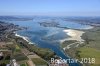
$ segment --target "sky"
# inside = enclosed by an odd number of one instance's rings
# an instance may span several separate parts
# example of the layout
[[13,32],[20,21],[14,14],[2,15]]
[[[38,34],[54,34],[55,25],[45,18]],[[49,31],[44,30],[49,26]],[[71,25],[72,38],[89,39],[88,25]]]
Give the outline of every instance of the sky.
[[52,16],[100,16],[100,0],[0,0],[0,15],[44,15],[49,16],[47,15]]

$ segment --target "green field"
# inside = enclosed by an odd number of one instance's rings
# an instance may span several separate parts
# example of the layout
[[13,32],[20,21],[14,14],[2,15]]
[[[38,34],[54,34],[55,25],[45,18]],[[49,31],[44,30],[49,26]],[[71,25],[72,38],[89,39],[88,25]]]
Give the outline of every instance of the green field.
[[83,34],[82,38],[87,42],[83,43],[86,45],[82,47],[81,47],[78,49],[80,58],[95,58],[95,64],[90,64],[90,66],[100,66],[100,28],[98,27],[96,27],[92,29],[84,32],[86,32],[87,33]]
[[19,52],[20,50],[20,48],[16,43],[15,48],[16,52]]
[[43,59],[39,58],[33,58],[32,60],[33,62],[36,66],[40,65],[47,66],[46,60],[45,62]]
[[87,47],[83,47],[79,49],[80,53],[79,52],[80,58],[95,58],[95,63],[91,65],[94,66],[98,65],[99,66],[100,64],[100,50],[99,50],[92,48]]
[[28,66],[28,64],[26,63],[24,63],[19,66]]

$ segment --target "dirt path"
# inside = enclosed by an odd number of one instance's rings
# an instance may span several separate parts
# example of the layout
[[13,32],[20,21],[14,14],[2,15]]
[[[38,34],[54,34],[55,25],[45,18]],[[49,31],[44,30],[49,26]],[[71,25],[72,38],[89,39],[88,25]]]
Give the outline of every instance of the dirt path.
[[35,65],[30,58],[27,62],[29,66],[35,66]]
[[63,50],[68,49],[70,49],[72,45],[75,45],[76,43],[76,47],[80,44],[84,43],[82,42],[75,42],[73,43],[72,43],[63,48]]

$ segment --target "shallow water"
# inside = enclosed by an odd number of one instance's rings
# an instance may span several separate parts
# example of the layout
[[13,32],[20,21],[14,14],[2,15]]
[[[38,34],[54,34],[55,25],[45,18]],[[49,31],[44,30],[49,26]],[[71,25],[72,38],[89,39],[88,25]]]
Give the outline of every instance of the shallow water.
[[[27,30],[23,30],[16,32],[19,34],[23,36],[25,36],[29,38],[31,42],[32,42],[36,43],[39,47],[48,48],[54,51],[56,54],[64,59],[69,58],[66,56],[65,55],[61,49],[59,45],[60,45],[59,39],[60,40],[64,39],[68,37],[63,31],[65,28],[51,27],[47,27],[39,26],[41,25],[37,22],[42,22],[47,21],[52,22],[52,20],[59,23],[61,27],[66,27],[74,29],[82,29],[90,27],[89,25],[85,25],[79,24],[75,22],[65,21],[59,18],[45,17],[44,18],[40,17],[37,17],[32,20],[28,21],[8,21],[10,22],[20,26],[27,27],[29,28]],[[79,66],[76,64],[72,64],[69,66]]]

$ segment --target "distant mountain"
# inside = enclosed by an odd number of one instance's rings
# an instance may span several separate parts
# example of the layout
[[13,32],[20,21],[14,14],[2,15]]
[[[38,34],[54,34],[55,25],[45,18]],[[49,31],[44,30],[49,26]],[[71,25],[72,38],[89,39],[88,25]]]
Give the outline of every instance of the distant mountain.
[[13,21],[24,21],[29,20],[33,20],[33,18],[25,17],[21,17],[9,16],[0,16],[0,20],[4,20]]
[[78,22],[82,24],[85,24],[95,26],[99,26],[100,28],[100,17],[67,17],[63,19],[63,20],[67,21],[71,21]]

